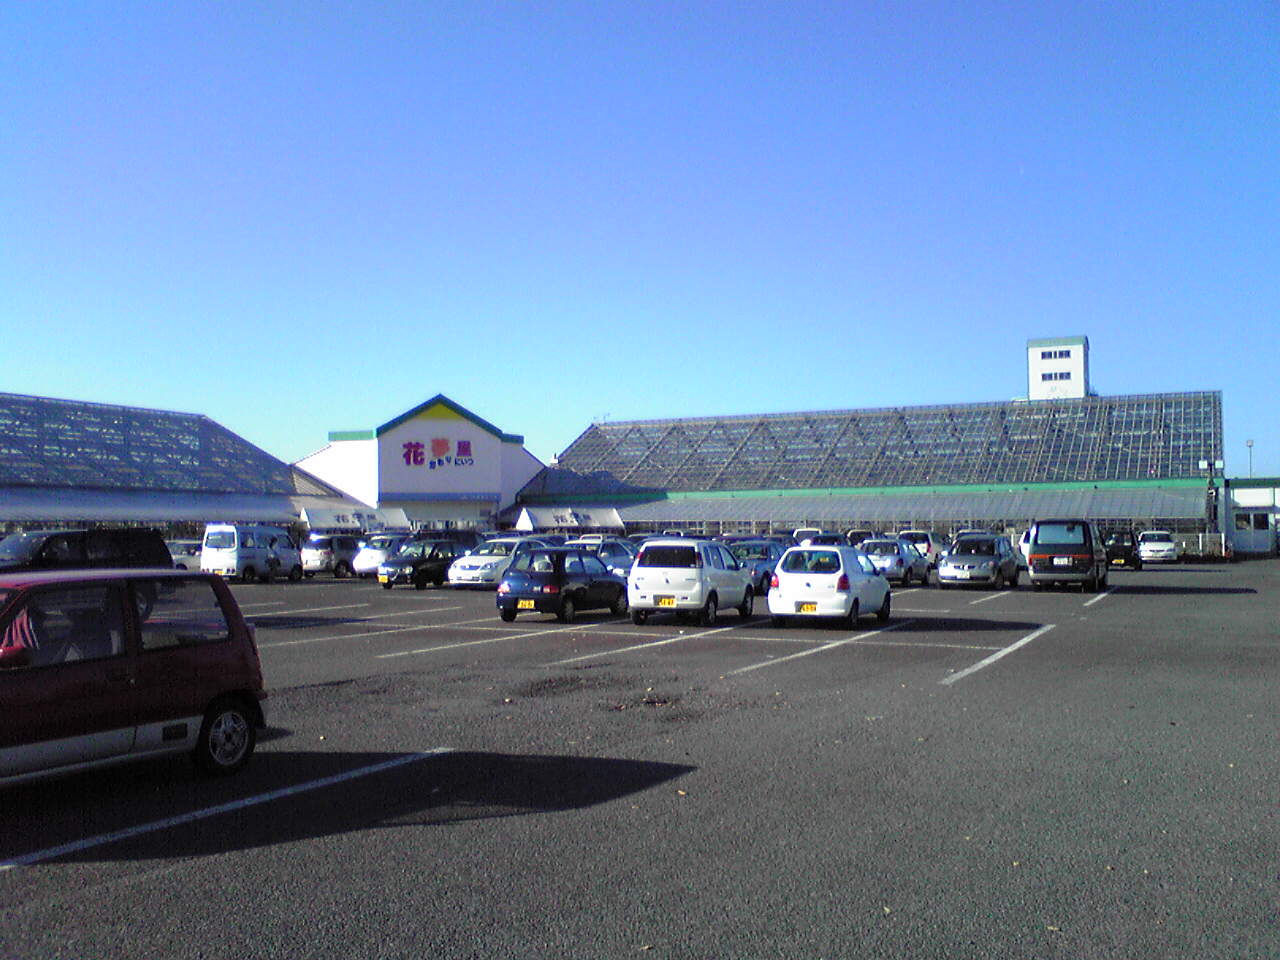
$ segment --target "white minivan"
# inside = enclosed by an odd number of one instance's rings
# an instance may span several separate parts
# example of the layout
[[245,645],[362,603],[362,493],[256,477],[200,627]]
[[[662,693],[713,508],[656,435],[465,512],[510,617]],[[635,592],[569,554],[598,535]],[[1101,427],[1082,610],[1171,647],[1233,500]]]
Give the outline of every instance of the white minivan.
[[[302,580],[303,570],[300,551],[286,530],[279,527],[255,524],[207,524],[203,538],[200,565],[201,571],[216,573],[228,579],[266,582],[276,575],[286,576],[293,581]],[[274,556],[279,562],[274,568],[270,558]]]
[[735,607],[744,620],[752,615],[754,603],[751,569],[743,565],[724,544],[706,540],[683,538],[658,538],[644,541],[628,575],[628,602],[633,623],[641,625],[653,612],[695,613],[703,625],[710,626],[716,622],[719,608]]

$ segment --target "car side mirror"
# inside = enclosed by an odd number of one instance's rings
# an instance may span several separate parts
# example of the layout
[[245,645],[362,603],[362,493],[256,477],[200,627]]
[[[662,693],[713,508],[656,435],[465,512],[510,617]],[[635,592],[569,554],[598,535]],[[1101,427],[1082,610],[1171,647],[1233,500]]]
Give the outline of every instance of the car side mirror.
[[31,661],[31,657],[29,648],[18,646],[0,648],[0,670],[13,669],[29,666]]

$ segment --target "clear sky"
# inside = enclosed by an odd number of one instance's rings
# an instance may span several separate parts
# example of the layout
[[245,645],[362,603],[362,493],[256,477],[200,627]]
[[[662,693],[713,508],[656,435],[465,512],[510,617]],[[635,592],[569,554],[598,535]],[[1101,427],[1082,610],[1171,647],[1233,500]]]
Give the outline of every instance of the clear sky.
[[324,446],[329,430],[371,429],[441,392],[551,458],[594,421],[1002,400],[1026,394],[1025,340],[1085,333],[1091,339],[1093,387],[1104,394],[1222,389],[1228,473],[1245,475],[1253,438],[1255,475],[1280,475],[1276,385],[1280,369],[1280,6],[1266,2],[646,3],[431,2],[21,3],[0,4],[0,390],[204,413],[277,456],[293,461]]

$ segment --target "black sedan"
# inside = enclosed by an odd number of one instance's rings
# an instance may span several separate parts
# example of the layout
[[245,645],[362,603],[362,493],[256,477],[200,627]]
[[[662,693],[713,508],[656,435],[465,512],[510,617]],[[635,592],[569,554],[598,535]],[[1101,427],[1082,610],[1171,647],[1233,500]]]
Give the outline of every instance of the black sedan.
[[614,615],[625,615],[628,609],[627,584],[623,578],[609,571],[592,551],[575,548],[541,548],[522,553],[515,558],[497,587],[496,604],[502,621],[511,622],[522,612],[554,613],[562,623],[572,622],[578,610],[608,608]]
[[405,544],[400,551],[380,565],[377,570],[377,579],[384,589],[391,589],[396,583],[411,584],[417,589],[425,589],[428,582],[441,586],[447,578],[447,571],[454,559],[465,554],[468,550],[459,543],[445,540],[414,540]]
[[1109,565],[1126,567],[1136,570],[1142,570],[1142,561],[1138,551],[1138,540],[1132,530],[1112,532],[1105,537],[1105,551]]

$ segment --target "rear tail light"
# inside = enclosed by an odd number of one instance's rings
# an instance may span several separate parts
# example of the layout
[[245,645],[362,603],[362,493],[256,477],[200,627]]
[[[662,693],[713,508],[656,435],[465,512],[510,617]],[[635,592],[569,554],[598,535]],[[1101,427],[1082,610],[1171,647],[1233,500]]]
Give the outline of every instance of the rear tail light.
[[850,582],[847,573],[842,573],[838,579],[836,587],[837,591],[848,591],[850,587]]
[[770,585],[771,589],[778,588],[780,584],[779,583],[779,579],[776,573],[771,576]]
[[497,592],[504,594],[510,592],[510,585],[505,581],[500,582],[497,588]]
[[542,592],[546,594],[558,594],[560,587],[556,584],[553,583],[549,584],[545,584],[542,588]]

